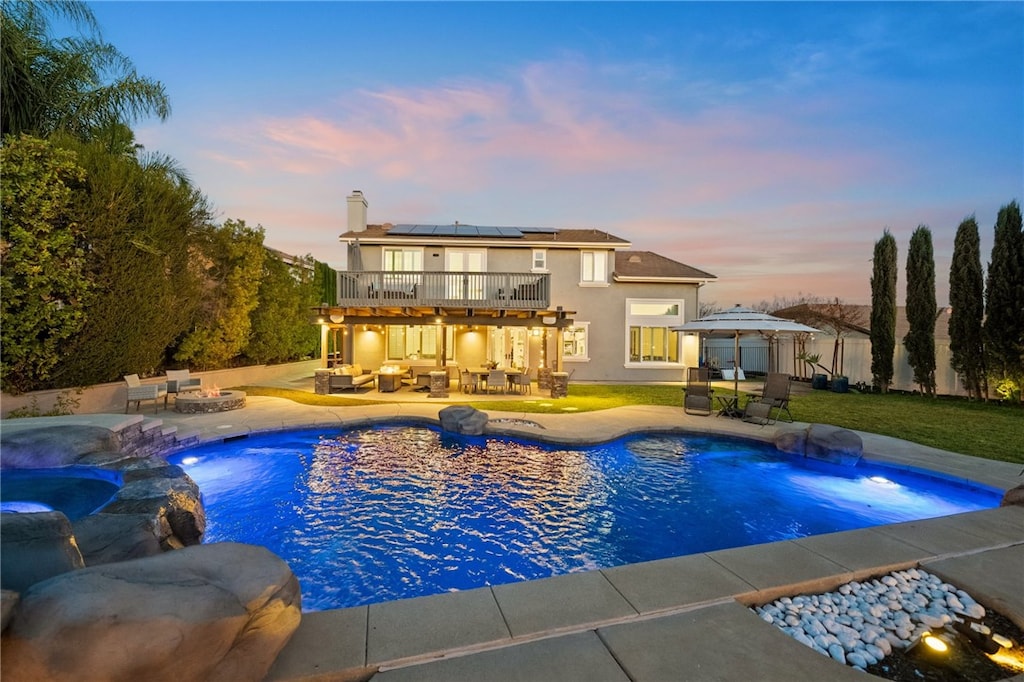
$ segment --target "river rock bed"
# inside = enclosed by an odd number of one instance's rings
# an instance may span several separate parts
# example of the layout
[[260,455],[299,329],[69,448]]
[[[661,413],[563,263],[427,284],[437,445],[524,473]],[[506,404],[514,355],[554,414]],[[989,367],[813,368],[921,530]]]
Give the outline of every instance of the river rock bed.
[[[765,621],[775,625],[801,643],[839,662],[861,670],[895,679],[886,673],[888,668],[901,669],[907,665],[880,665],[884,658],[904,660],[904,654],[928,631],[955,641],[954,623],[977,623],[976,629],[985,630],[986,609],[966,592],[921,569],[912,568],[863,581],[851,581],[825,594],[785,597],[752,609]],[[1019,628],[1005,633],[1004,628],[996,632],[1011,637],[1015,651],[1021,647]],[[926,679],[920,670],[912,670],[910,679]],[[1005,670],[1007,676],[1019,671]],[[989,661],[979,650],[978,656]],[[930,679],[948,679],[943,677],[926,677]]]

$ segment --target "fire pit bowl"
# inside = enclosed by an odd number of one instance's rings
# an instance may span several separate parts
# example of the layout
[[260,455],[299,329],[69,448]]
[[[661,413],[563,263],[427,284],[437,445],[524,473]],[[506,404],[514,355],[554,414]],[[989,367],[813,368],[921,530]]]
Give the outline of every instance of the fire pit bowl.
[[180,413],[193,414],[216,413],[239,409],[245,407],[246,395],[244,391],[220,391],[215,395],[207,395],[202,392],[192,392],[178,395],[175,400],[175,411]]

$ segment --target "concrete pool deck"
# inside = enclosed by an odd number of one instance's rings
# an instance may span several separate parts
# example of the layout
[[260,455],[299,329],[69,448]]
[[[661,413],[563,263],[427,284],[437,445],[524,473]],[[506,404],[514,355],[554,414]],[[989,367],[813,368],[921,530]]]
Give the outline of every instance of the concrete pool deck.
[[[1024,507],[1003,507],[978,512],[660,560],[550,578],[303,615],[301,625],[268,674],[267,681],[328,680],[588,680],[724,680],[863,679],[860,673],[818,654],[764,622],[746,606],[786,595],[829,590],[845,582],[911,566],[923,566],[1024,627]],[[423,394],[397,395],[409,399],[346,407],[310,407],[281,399],[250,396],[245,409],[205,416],[162,412],[155,418],[208,442],[274,430],[307,426],[333,428],[383,420],[420,419],[436,421],[438,411],[451,402],[430,401]],[[580,414],[488,412],[500,432],[567,443],[591,443],[639,430],[712,433],[769,441],[784,424],[763,427],[725,418],[692,416],[675,407],[634,406]],[[862,432],[866,459],[898,466],[911,466],[1005,490],[1024,482],[1021,465],[983,460]],[[375,391],[365,398],[381,399]]]

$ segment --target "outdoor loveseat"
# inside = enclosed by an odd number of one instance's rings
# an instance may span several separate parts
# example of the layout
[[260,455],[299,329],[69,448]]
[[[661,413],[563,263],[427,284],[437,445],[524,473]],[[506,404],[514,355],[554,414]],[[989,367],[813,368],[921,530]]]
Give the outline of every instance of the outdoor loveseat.
[[359,363],[350,365],[344,365],[335,369],[334,373],[329,378],[329,392],[339,391],[349,389],[355,392],[356,389],[367,384],[373,384],[375,377],[371,372],[365,372]]

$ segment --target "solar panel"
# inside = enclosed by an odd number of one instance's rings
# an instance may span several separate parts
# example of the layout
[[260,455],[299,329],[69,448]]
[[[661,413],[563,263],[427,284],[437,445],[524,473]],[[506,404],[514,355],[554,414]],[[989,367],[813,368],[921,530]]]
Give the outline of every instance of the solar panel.
[[530,231],[537,232],[554,232],[558,231],[550,228],[523,228],[503,226],[479,226],[463,224],[443,225],[427,225],[399,224],[392,226],[388,233],[392,235],[428,236],[441,237],[446,236],[504,238],[519,238],[524,236],[524,232]]

